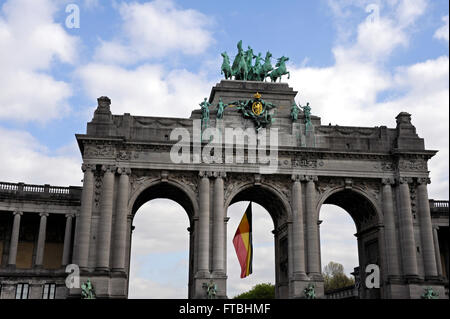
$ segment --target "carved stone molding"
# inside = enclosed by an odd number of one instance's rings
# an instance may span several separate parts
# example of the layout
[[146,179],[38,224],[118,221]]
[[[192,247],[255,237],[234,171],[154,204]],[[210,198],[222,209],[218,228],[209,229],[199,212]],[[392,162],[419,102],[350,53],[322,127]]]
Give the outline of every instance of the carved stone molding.
[[102,189],[102,183],[103,185],[102,178],[102,172],[100,171],[95,171],[94,176],[94,203],[95,207],[98,207],[100,202],[100,198]]
[[113,142],[97,141],[90,141],[85,144],[84,155],[85,158],[114,158],[115,156],[115,146],[111,143]]
[[317,184],[317,191],[321,194],[322,194],[331,189],[344,186],[344,182],[343,178],[328,177],[322,178],[322,176]]
[[132,151],[128,150],[119,150],[116,155],[116,159],[119,160],[130,160],[132,156]]
[[400,159],[398,162],[398,168],[399,170],[408,171],[427,171],[427,163],[425,160],[421,159]]

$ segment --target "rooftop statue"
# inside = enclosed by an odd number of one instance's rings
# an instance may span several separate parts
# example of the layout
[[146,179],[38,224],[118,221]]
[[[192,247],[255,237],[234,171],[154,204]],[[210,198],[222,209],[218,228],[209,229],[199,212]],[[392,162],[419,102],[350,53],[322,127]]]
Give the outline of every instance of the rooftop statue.
[[242,40],[240,40],[237,45],[238,52],[233,61],[233,63],[230,68],[230,60],[228,54],[225,52],[221,53],[223,60],[221,70],[221,74],[223,74],[227,80],[234,78],[234,80],[255,81],[265,81],[267,77],[270,77],[272,82],[276,82],[279,78],[281,80],[282,75],[288,74],[289,79],[291,74],[287,71],[285,63],[289,58],[283,56],[277,60],[276,68],[272,68],[271,59],[272,55],[269,51],[267,52],[264,60],[264,64],[261,65],[262,56],[261,52],[255,55],[252,48],[249,45],[248,48],[245,52],[242,47]]
[[201,106],[201,116],[202,132],[208,126],[209,118],[209,106],[212,105],[208,102],[206,97],[205,96],[203,103],[202,101],[199,105]]
[[227,80],[232,78],[232,71],[230,66],[230,62],[228,54],[225,52],[221,53],[223,60],[221,71],[221,74],[223,74]]
[[305,118],[306,130],[308,130],[310,129],[312,125],[311,120],[311,108],[309,104],[309,102],[307,102],[306,106],[303,106],[303,108],[300,104],[299,106],[302,110],[303,109],[304,114]]
[[291,115],[290,113],[292,121],[297,121],[298,119],[298,115],[300,110],[296,103],[294,102],[296,101],[294,101],[291,108]]
[[280,83],[282,75],[288,74],[288,79],[290,78],[290,74],[287,70],[286,67],[285,62],[289,60],[289,58],[283,56],[277,60],[276,69],[274,69],[271,73],[270,71],[269,78],[270,76],[272,82],[276,82],[277,79],[280,78]]
[[223,113],[226,106],[223,102],[221,98],[219,98],[219,101],[217,107],[217,119],[222,119],[223,117]]

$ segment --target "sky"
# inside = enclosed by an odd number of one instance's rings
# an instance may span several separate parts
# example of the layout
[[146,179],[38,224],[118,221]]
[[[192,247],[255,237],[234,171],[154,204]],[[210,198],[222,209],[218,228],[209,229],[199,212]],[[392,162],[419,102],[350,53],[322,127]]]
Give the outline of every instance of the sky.
[[[221,51],[235,56],[237,41],[243,40],[244,47],[249,45],[257,52],[271,51],[274,58],[284,55],[291,59],[286,63],[292,77],[282,79],[299,92],[295,100],[303,105],[310,101],[313,114],[321,117],[323,124],[372,127],[384,125],[395,128],[395,116],[403,110],[409,113],[420,137],[424,138],[426,148],[440,151],[429,162],[430,177],[429,198],[448,199],[449,101],[449,12],[447,1],[434,0],[238,1],[217,1],[195,0],[188,1],[12,0],[0,0],[0,171],[0,181],[61,185],[81,185],[81,157],[75,138],[75,133],[84,133],[96,106],[96,98],[106,95],[112,99],[112,113],[151,116],[187,117],[220,80]],[[136,228],[133,239],[130,297],[153,298],[187,298],[187,215],[178,204],[165,200],[154,200],[141,207],[134,221]],[[229,242],[227,256],[229,297],[249,289],[255,283],[274,281],[273,223],[263,207],[255,207],[255,271],[248,279],[239,279],[239,265]],[[355,228],[348,214],[337,207],[326,205],[321,210],[322,267],[330,260],[342,263],[348,274],[357,263]],[[230,207],[227,235],[231,238],[247,204],[239,202]]]

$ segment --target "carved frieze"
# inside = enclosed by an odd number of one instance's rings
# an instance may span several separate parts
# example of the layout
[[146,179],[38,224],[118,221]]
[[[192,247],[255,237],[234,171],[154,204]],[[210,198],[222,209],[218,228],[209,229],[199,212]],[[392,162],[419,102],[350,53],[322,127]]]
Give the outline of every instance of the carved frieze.
[[87,158],[110,158],[115,156],[115,146],[110,143],[91,143],[93,144],[89,144],[85,145],[84,153],[84,157]]
[[400,159],[398,162],[398,168],[399,170],[412,171],[426,171],[427,169],[427,163],[425,160],[421,159]]

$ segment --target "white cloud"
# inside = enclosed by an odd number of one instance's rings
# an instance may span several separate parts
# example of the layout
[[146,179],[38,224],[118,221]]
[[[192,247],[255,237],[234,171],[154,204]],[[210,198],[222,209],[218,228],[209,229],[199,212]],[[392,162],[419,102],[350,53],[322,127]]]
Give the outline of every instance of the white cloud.
[[72,92],[69,84],[62,81],[58,81],[46,72],[50,70],[54,62],[74,63],[76,59],[76,47],[78,42],[77,38],[67,35],[62,26],[55,23],[53,17],[57,9],[56,5],[53,1],[47,0],[29,1],[23,0],[8,1],[1,7],[0,16],[0,67],[1,71],[0,76],[0,106],[0,119],[12,119],[22,121],[45,121],[60,116],[62,112],[68,109],[66,99],[71,96]]
[[121,34],[111,41],[102,41],[96,52],[96,59],[103,62],[124,63],[124,64],[133,63],[150,58],[159,58],[174,52],[180,52],[184,54],[200,54],[213,42],[212,33],[207,29],[211,22],[210,18],[196,10],[179,8],[171,1],[156,0],[151,2],[143,3],[121,3],[118,7],[123,22]]
[[443,17],[442,20],[444,23],[445,24],[438,29],[437,29],[435,33],[434,32],[434,37],[437,39],[443,40],[447,42],[448,44],[449,40],[449,15],[447,15]]
[[291,86],[301,88],[302,94],[299,99],[303,106],[308,101],[312,104],[313,113],[321,116],[323,125],[329,123],[353,126],[382,126],[395,127],[395,116],[403,110],[412,114],[412,123],[416,126],[418,135],[425,139],[426,149],[436,149],[440,151],[430,162],[432,183],[429,188],[430,197],[448,198],[448,164],[449,94],[449,57],[445,56],[392,69],[386,68],[384,64],[390,53],[400,47],[407,45],[412,32],[408,29],[426,9],[426,3],[422,1],[412,2],[413,8],[405,8],[409,3],[395,1],[389,5],[394,6],[393,16],[382,17],[376,22],[363,21],[358,25],[356,40],[350,44],[338,43],[333,51],[335,56],[335,64],[326,68],[300,67],[291,70]]
[[198,105],[208,93],[213,83],[206,80],[202,74],[195,74],[185,70],[174,70],[167,72],[162,66],[145,64],[133,70],[128,70],[122,67],[99,64],[89,64],[78,71],[79,76],[89,97],[94,100],[101,95],[106,95],[112,99],[111,109],[113,113],[118,114],[127,112],[136,115],[156,116],[189,117],[192,110],[199,107]]
[[80,157],[73,155],[76,151],[72,149],[77,148],[76,143],[61,150],[58,155],[50,155],[46,147],[39,143],[33,136],[26,132],[22,131],[5,129],[0,126],[0,149],[3,150],[0,159],[0,171],[1,181],[18,182],[22,182],[36,184],[47,184],[65,186],[70,185],[77,186],[81,186],[82,173],[80,169],[81,161]]

